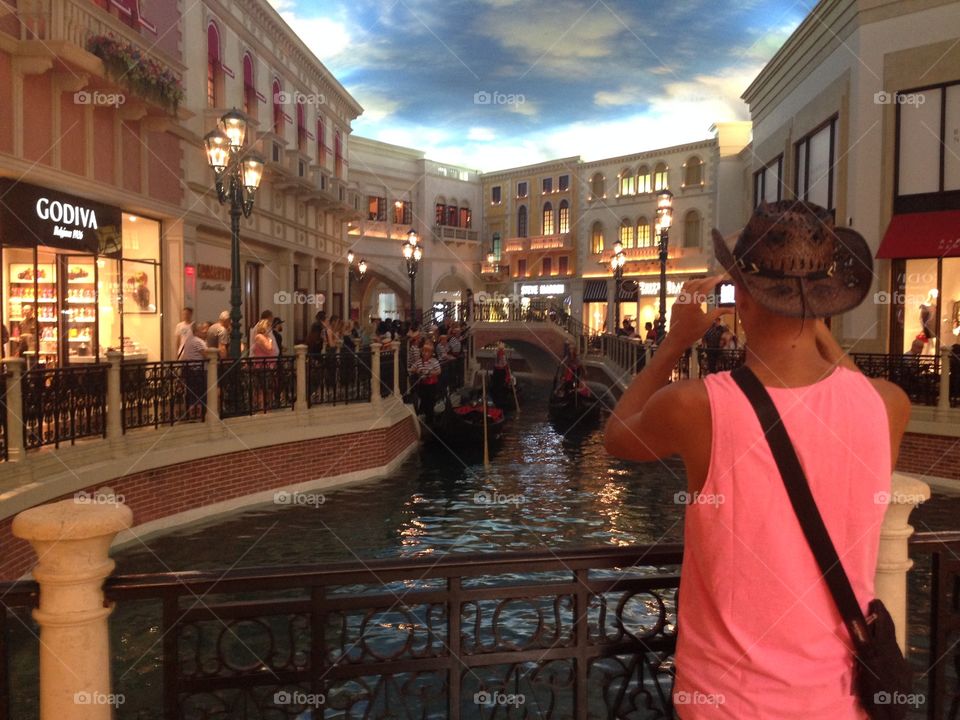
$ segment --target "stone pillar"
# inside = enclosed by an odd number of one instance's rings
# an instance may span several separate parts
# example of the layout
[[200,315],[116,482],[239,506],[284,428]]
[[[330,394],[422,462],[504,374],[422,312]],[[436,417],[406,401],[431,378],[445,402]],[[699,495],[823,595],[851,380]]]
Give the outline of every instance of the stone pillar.
[[206,393],[205,397],[206,407],[205,421],[212,429],[219,430],[219,390],[218,386],[219,348],[206,348],[205,352],[206,362]]
[[122,352],[115,350],[107,350],[108,365],[107,382],[107,399],[106,403],[107,421],[107,439],[112,442],[119,442],[123,435],[122,412],[121,375]]
[[693,346],[690,350],[689,375],[690,379],[698,379],[700,376],[699,355],[697,346]]
[[104,606],[103,582],[115,567],[107,552],[116,533],[132,526],[133,514],[127,506],[113,502],[80,502],[70,499],[29,509],[16,516],[12,526],[13,535],[30,541],[39,559],[33,574],[40,587],[39,607],[32,613],[40,628],[40,720],[110,720],[118,702],[111,697],[109,640],[107,619],[112,609]]
[[[902,650],[906,651],[907,603],[907,573],[914,564],[909,557],[908,540],[915,530],[908,522],[909,516],[915,507],[930,498],[930,488],[925,482],[894,471],[888,506],[882,527],[875,579],[875,594],[884,604],[890,613],[896,625],[897,640]],[[877,501],[887,501],[886,497],[878,497]]]
[[395,340],[392,344],[394,356],[393,369],[393,396],[399,399],[401,397],[400,388],[400,362],[399,341]]
[[644,348],[645,366],[651,362],[653,352],[652,345],[648,344],[645,344]]
[[296,386],[296,397],[294,408],[295,412],[302,412],[308,410],[307,385],[307,375],[306,356],[308,348],[305,344],[298,344],[294,346],[295,360]]
[[951,381],[950,362],[952,351],[952,347],[945,344],[941,351],[940,376],[940,381],[938,403],[936,414],[938,419],[945,420],[947,414],[950,409],[950,385]]
[[7,372],[6,385],[6,415],[7,423],[6,434],[8,461],[22,461],[25,457],[24,440],[23,409],[22,389],[21,385],[26,363],[23,358],[10,358],[3,361]]
[[382,404],[381,391],[381,370],[380,343],[374,343],[370,345],[371,389],[371,403],[375,410],[379,410]]

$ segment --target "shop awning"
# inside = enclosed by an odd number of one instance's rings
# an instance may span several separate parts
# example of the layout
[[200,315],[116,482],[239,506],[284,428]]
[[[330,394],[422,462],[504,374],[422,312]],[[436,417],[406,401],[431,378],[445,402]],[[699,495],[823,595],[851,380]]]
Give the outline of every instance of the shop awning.
[[639,302],[639,283],[635,280],[623,280],[620,285],[619,302]]
[[877,259],[926,258],[960,256],[960,210],[940,211],[902,214],[893,216],[877,253]]
[[585,284],[583,302],[587,303],[592,302],[607,302],[607,280],[587,280]]

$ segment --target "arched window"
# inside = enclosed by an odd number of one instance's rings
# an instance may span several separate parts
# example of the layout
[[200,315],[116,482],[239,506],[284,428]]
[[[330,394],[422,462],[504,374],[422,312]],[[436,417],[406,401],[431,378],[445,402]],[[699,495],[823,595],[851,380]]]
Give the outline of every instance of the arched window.
[[208,57],[207,70],[207,99],[209,107],[219,107],[223,72],[222,68],[220,32],[215,22],[210,22],[207,31],[207,53]]
[[435,201],[435,225],[442,226],[446,224],[446,199],[442,196],[438,196]]
[[570,232],[569,201],[563,199],[560,203],[558,211],[558,232],[562,234]]
[[301,101],[297,101],[297,130],[298,148],[301,153],[305,153],[307,148],[307,138],[306,115],[305,104]]
[[517,219],[517,233],[518,237],[527,237],[528,233],[527,212],[527,208],[525,205],[521,205],[518,210]]
[[661,162],[656,165],[654,172],[654,176],[653,180],[654,184],[653,191],[659,191],[668,188],[668,169],[666,164]]
[[593,177],[591,181],[591,192],[594,199],[602,199],[605,194],[605,179],[602,173],[597,172]]
[[701,244],[701,218],[698,210],[692,209],[686,213],[684,223],[684,239],[683,246],[690,248],[698,248]]
[[620,196],[630,195],[634,195],[636,192],[635,177],[630,169],[624,169],[620,175]]
[[636,228],[637,238],[637,247],[642,248],[651,247],[651,232],[650,225],[646,217],[642,216],[638,219]]
[[243,107],[244,111],[251,119],[255,119],[257,115],[258,105],[258,99],[255,80],[255,67],[253,57],[248,51],[243,57]]
[[553,210],[551,202],[544,203],[542,214],[542,235],[552,235],[555,231],[555,227]]
[[619,240],[625,249],[632,248],[634,247],[634,229],[633,225],[629,219],[623,219],[619,229]]
[[650,193],[652,187],[650,169],[648,166],[644,165],[639,168],[637,178],[637,193]]
[[335,174],[338,178],[342,176],[344,163],[342,137],[340,131],[338,130],[335,135]]
[[283,95],[282,88],[279,78],[274,78],[272,85],[273,121],[273,132],[277,135],[282,137],[283,133],[283,112],[281,100]]
[[693,156],[687,160],[684,166],[684,179],[683,183],[685,187],[698,186],[703,184],[703,163],[699,157]]
[[318,118],[317,125],[317,150],[318,164],[324,167],[326,160],[326,130],[325,121],[322,116]]
[[599,255],[604,251],[604,240],[603,225],[598,221],[593,224],[591,235],[591,245],[590,245],[592,254]]
[[464,204],[459,207],[459,227],[466,228],[472,228],[472,214],[470,208]]

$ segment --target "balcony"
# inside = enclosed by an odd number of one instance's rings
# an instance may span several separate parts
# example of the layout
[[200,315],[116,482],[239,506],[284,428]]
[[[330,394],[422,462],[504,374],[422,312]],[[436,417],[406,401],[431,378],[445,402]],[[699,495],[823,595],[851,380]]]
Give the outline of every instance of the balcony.
[[468,228],[463,228],[451,226],[442,226],[436,225],[433,229],[434,238],[443,242],[456,244],[459,243],[472,243],[474,244],[479,242],[479,234],[477,230]]
[[349,187],[345,181],[336,177],[331,173],[315,166],[311,166],[312,170],[309,176],[309,189],[305,194],[305,202],[316,204],[321,209],[329,210],[341,215],[346,219],[360,219],[360,213],[356,208],[358,195],[357,191]]
[[[134,85],[117,78],[115,65],[122,62],[122,57],[108,63],[89,49],[92,38],[108,38],[111,44],[133,46],[147,62],[154,62],[169,72],[170,81],[182,88],[185,67],[179,59],[158,48],[155,38],[142,35],[137,29],[89,0],[20,0],[16,14],[20,27],[20,42],[14,52],[23,72],[44,73],[61,63],[70,67],[70,73],[62,73],[75,91],[88,87],[122,87],[134,96],[146,107],[161,109],[163,115],[189,116],[172,94],[173,86],[160,81]],[[127,114],[133,112],[129,98],[125,104]]]
[[505,280],[509,277],[509,265],[497,263],[492,263],[482,262],[480,273],[483,279],[488,282],[501,282]]
[[504,251],[510,253],[532,251],[567,250],[573,250],[573,242],[571,233],[556,234],[526,237],[519,237],[511,238],[506,241]]

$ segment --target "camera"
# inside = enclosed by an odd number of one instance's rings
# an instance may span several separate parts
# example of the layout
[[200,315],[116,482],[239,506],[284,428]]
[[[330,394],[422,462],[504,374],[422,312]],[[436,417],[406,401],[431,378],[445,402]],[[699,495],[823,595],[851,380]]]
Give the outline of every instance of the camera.
[[715,306],[719,307],[731,307],[735,305],[735,284],[729,281],[725,281],[717,284],[714,289]]

